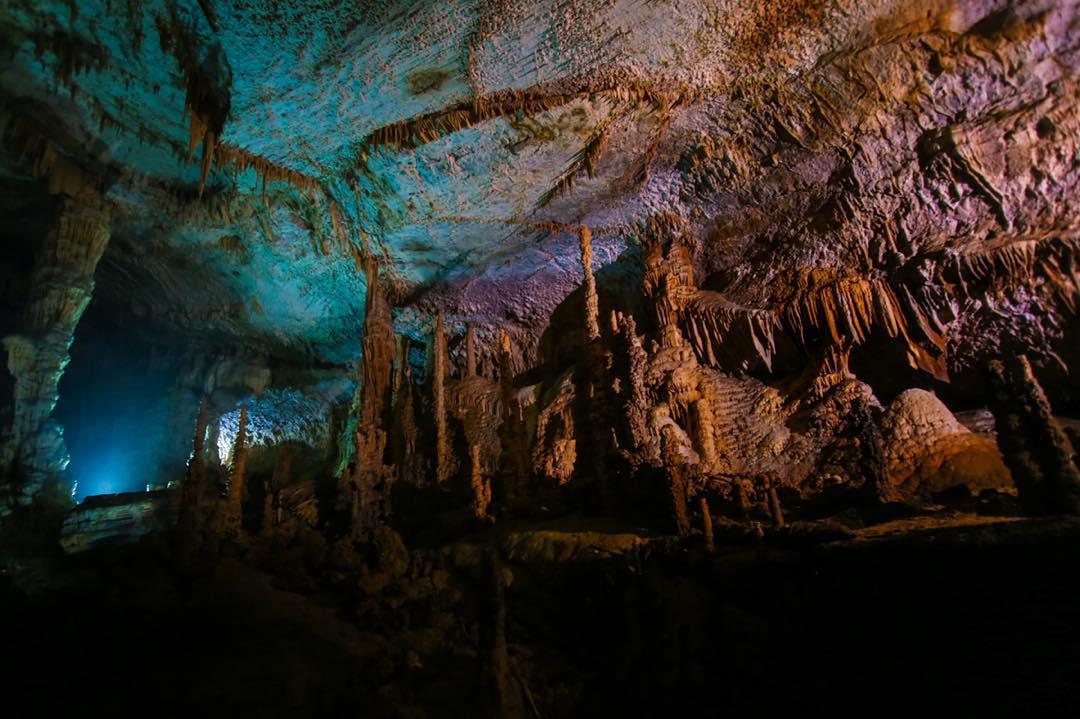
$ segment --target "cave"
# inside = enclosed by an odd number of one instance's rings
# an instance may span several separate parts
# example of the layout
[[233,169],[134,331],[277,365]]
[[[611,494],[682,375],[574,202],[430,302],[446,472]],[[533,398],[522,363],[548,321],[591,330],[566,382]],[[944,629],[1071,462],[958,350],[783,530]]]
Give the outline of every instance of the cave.
[[0,346],[0,611],[5,715],[524,718],[803,715],[1066,715],[1080,695],[1080,481],[1080,78],[1080,6],[1071,0],[10,0],[0,4]]

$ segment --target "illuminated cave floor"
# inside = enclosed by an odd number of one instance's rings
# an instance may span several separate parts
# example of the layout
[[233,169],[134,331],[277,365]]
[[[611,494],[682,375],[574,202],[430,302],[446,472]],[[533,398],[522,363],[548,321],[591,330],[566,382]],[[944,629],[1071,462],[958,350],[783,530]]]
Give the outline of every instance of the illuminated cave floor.
[[[699,546],[589,520],[564,520],[502,529],[506,569],[514,578],[506,592],[506,638],[522,716],[743,716],[830,711],[851,715],[939,714],[942,710],[1035,716],[1056,714],[1080,700],[1080,520],[988,517],[948,512],[881,523],[829,542],[829,526],[804,527],[754,543],[721,544],[712,555]],[[4,616],[5,704],[18,716],[53,716],[76,709],[115,716],[278,716],[449,717],[497,716],[490,679],[484,670],[491,603],[483,571],[473,566],[492,536],[483,532],[441,550],[445,565],[400,574],[366,598],[327,566],[316,587],[284,562],[271,574],[235,557],[215,558],[175,547],[168,538],[148,537],[138,546],[95,551],[77,558],[12,559],[0,585]],[[301,552],[326,551],[315,540]]]

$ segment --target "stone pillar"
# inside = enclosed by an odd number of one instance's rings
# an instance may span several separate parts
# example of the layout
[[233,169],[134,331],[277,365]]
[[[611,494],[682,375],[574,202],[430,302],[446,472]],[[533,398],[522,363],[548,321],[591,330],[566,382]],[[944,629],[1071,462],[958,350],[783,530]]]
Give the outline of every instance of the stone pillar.
[[668,482],[668,487],[675,527],[679,537],[688,537],[690,532],[690,522],[688,506],[688,484],[685,467],[679,452],[679,443],[672,426],[669,422],[661,431],[661,443],[663,460]]
[[201,527],[203,518],[203,502],[205,471],[204,449],[208,410],[206,399],[204,397],[199,406],[192,445],[192,454],[181,489],[180,525],[187,529],[195,529]]
[[265,534],[281,523],[281,512],[280,493],[290,483],[293,454],[292,447],[286,446],[279,449],[272,476],[267,484],[264,499],[264,508],[262,522],[262,529]]
[[492,498],[491,483],[484,477],[480,446],[471,443],[469,447],[470,461],[470,482],[472,493],[472,507],[474,518],[484,520],[489,518],[489,509]]
[[477,374],[477,364],[476,359],[474,329],[472,323],[466,323],[466,377],[475,377]]
[[990,361],[987,367],[990,408],[994,415],[997,440],[1006,464],[1012,475],[1022,502],[1031,511],[1037,513],[1075,513],[1080,511],[1080,475],[1074,461],[1071,443],[1052,414],[1050,403],[1038,382],[1026,355]]
[[360,415],[354,435],[354,453],[352,467],[339,478],[339,507],[347,511],[349,532],[355,532],[385,518],[390,513],[390,492],[394,472],[384,464],[390,424],[388,417],[391,404],[395,339],[393,334],[391,307],[379,280],[377,263],[370,257],[365,260],[364,270],[367,282],[367,291],[359,386],[361,393]]
[[498,431],[500,440],[499,473],[501,480],[499,502],[501,511],[516,507],[526,495],[529,472],[529,445],[524,410],[517,397],[513,373],[513,351],[510,337],[504,330],[499,329],[499,387],[502,416]]
[[452,464],[448,434],[445,388],[446,371],[448,362],[443,313],[440,309],[437,316],[433,346],[434,358],[433,395],[436,432],[436,481],[441,484],[448,479],[451,473]]
[[59,396],[58,385],[70,358],[69,351],[77,325],[92,297],[95,270],[110,237],[110,217],[107,205],[96,191],[84,187],[74,196],[64,196],[58,216],[39,251],[30,283],[30,295],[24,317],[22,333],[4,338],[8,368],[15,380],[13,415],[6,434],[1,459],[12,485],[10,504],[26,506],[45,490],[63,490],[61,479],[69,460],[61,426],[51,417]]
[[581,257],[584,277],[583,283],[585,298],[585,319],[587,335],[590,340],[599,338],[600,334],[598,314],[598,298],[594,275],[592,269],[592,258],[591,233],[588,227],[581,225],[579,230],[580,236]]
[[699,498],[699,504],[702,517],[704,538],[706,550],[709,552],[715,551],[715,545],[713,521],[707,499],[703,494]]
[[244,483],[244,476],[247,456],[246,437],[248,414],[247,408],[243,407],[240,412],[237,431],[232,456],[233,464],[228,485],[226,497],[220,502],[215,519],[214,529],[222,536],[235,539],[240,537],[242,530]]

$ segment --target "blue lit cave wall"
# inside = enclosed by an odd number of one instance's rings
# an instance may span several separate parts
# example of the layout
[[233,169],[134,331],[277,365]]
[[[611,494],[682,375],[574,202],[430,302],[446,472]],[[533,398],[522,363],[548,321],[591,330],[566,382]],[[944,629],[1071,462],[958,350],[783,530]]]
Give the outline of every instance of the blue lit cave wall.
[[183,478],[190,455],[199,403],[206,400],[208,420],[206,442],[212,475],[222,477],[232,462],[240,408],[248,407],[249,474],[271,473],[278,452],[290,446],[294,453],[295,477],[299,480],[321,477],[336,458],[338,425],[356,388],[348,367],[305,363],[259,355],[238,342],[238,347],[201,346],[179,332],[127,314],[124,308],[95,298],[79,326],[71,352],[72,360],[62,380],[56,415],[63,426],[71,460],[66,474],[78,502],[90,496],[162,487]]

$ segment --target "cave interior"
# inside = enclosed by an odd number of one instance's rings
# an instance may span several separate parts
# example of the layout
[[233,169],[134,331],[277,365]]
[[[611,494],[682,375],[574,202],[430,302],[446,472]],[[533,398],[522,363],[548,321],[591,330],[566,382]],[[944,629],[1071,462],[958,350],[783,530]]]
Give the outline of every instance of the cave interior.
[[0,613],[11,716],[57,716],[75,707],[122,715],[458,717],[736,716],[828,710],[908,716],[933,710],[1053,715],[1080,699],[1080,529],[1080,323],[1080,6],[1073,0],[63,0],[0,2],[0,342]]

